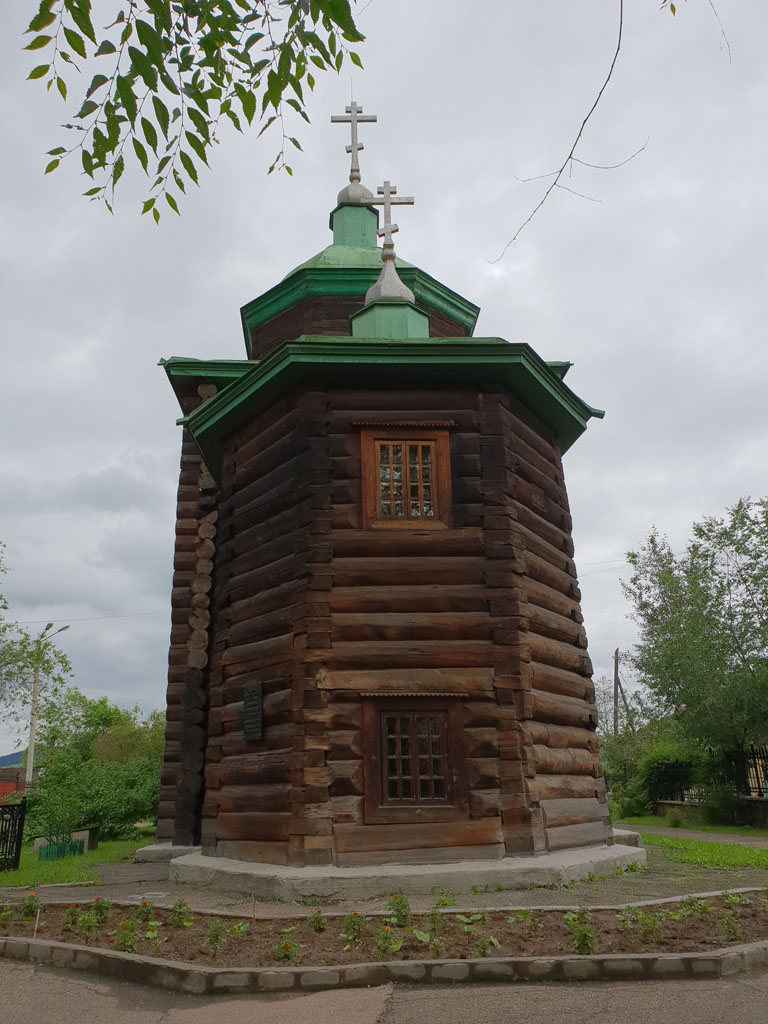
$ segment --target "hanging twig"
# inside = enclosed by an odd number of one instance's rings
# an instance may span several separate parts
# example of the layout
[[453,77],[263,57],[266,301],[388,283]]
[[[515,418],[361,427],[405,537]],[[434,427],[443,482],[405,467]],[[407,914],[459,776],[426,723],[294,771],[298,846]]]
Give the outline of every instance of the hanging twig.
[[598,105],[610,81],[621,49],[623,28],[624,0],[619,0],[620,9],[617,42],[613,57],[606,77],[589,111],[583,120],[569,152],[558,171],[554,172],[554,179],[550,184],[539,202],[525,220],[518,228],[497,258],[488,262],[493,263],[499,262],[504,256],[506,252],[522,231],[531,221],[557,186],[572,159],[587,124]]

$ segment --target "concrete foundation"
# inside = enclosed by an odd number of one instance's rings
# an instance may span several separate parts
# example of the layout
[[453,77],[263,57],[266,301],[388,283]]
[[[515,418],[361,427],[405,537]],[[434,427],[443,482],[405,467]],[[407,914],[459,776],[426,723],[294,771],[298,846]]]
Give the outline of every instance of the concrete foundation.
[[315,899],[328,903],[336,900],[367,899],[397,891],[411,895],[428,894],[433,887],[452,889],[459,893],[468,893],[471,887],[514,890],[537,886],[561,885],[593,875],[609,875],[632,864],[643,866],[646,860],[644,848],[630,845],[602,845],[560,851],[536,857],[507,858],[499,860],[475,860],[444,864],[404,864],[343,868],[328,866],[293,867],[255,863],[208,856],[195,852],[173,858],[170,863],[170,879],[175,882],[190,883],[253,893],[255,898],[265,901]]
[[140,863],[164,863],[191,853],[199,852],[200,847],[175,845],[168,843],[159,843],[161,844],[151,845],[141,848],[136,851],[136,861]]

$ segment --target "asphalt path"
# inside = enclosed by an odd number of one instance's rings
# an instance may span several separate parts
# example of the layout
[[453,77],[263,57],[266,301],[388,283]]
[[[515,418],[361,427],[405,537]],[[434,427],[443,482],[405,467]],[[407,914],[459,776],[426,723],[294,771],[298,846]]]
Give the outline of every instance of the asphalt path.
[[464,985],[451,987],[386,986],[291,996],[188,996],[92,975],[0,960],[0,1020],[5,1024],[229,1024],[469,1024],[638,1024],[764,1024],[768,1018],[768,971],[718,980],[564,984]]

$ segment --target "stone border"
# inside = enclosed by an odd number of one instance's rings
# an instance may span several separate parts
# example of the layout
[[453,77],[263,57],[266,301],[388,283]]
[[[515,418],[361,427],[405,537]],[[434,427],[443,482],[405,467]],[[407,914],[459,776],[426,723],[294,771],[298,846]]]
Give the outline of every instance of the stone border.
[[713,978],[726,977],[768,964],[768,941],[715,950],[708,953],[654,954],[608,954],[604,955],[396,961],[325,967],[217,968],[188,965],[162,959],[45,940],[6,937],[0,939],[0,956],[50,966],[84,970],[146,985],[195,994],[307,992],[336,988],[377,986],[388,983],[429,984],[494,982],[625,981]]

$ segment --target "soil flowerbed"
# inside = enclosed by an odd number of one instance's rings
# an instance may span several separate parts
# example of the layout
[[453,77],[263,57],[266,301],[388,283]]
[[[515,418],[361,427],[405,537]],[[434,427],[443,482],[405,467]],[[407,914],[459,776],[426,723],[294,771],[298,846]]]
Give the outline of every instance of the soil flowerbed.
[[172,908],[153,907],[151,903],[119,905],[97,900],[90,903],[38,905],[32,895],[19,904],[0,906],[0,935],[37,938],[131,952],[186,963],[212,967],[337,966],[376,961],[558,956],[579,953],[617,954],[697,952],[768,939],[768,893],[756,891],[622,908],[574,908],[570,911],[552,908],[463,911],[436,908],[432,913],[416,915],[407,923],[409,907],[403,897],[392,897],[389,912],[374,914],[325,914],[320,907],[300,917],[273,919],[239,917],[228,914],[192,913],[181,900]]

